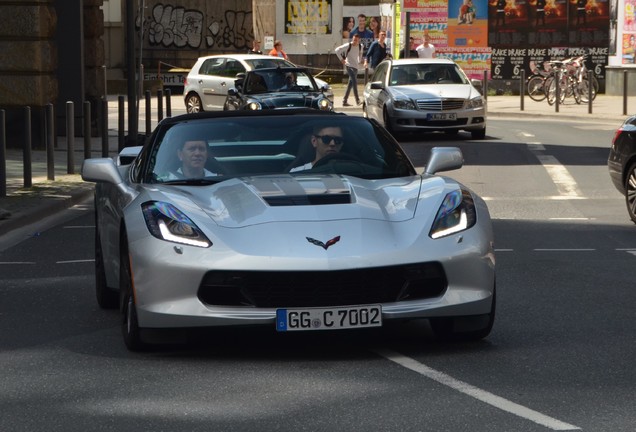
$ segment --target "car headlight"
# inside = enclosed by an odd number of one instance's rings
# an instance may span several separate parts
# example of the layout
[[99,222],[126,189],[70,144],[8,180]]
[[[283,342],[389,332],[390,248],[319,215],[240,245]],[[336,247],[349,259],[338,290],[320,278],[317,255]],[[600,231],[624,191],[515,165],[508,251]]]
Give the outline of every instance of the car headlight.
[[431,238],[435,239],[447,236],[470,228],[476,224],[476,211],[472,195],[466,190],[462,189],[450,192],[445,197],[438,211],[429,234]]
[[252,110],[261,110],[262,108],[261,104],[259,102],[255,101],[252,101],[247,104],[247,109]]
[[150,201],[142,204],[142,211],[147,226],[151,234],[155,237],[162,240],[193,246],[206,248],[211,246],[212,244],[203,233],[186,215],[171,204],[163,202],[154,201]]
[[393,104],[394,108],[399,109],[411,110],[415,110],[416,108],[415,104],[412,100],[408,99],[394,99]]
[[330,110],[332,109],[332,105],[328,98],[320,98],[318,102],[318,106],[320,110]]
[[483,107],[484,105],[483,97],[479,96],[474,98],[467,101],[466,104],[466,108],[470,109],[474,109]]

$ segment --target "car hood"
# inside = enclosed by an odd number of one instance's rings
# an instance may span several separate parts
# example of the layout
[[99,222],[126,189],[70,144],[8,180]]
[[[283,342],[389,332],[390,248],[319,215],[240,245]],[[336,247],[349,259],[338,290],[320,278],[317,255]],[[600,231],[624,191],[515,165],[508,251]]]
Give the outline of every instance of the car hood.
[[414,218],[417,208],[426,200],[426,208],[437,211],[445,193],[447,182],[443,177],[429,177],[415,176],[396,179],[370,180],[334,175],[267,176],[235,178],[210,186],[160,186],[155,190],[164,197],[154,196],[155,199],[171,202],[199,223],[205,224],[211,218],[219,227],[236,228],[273,222],[303,222],[362,219],[401,222]]
[[468,99],[479,96],[478,92],[475,88],[468,84],[464,85],[460,84],[449,84],[447,85],[420,85],[398,86],[389,87],[394,97],[405,97],[416,100],[421,99],[429,99],[452,98]]
[[261,95],[250,95],[248,100],[255,100],[259,102],[263,105],[263,108],[297,108],[301,107],[312,108],[314,103],[320,95],[320,93],[306,92],[280,92]]

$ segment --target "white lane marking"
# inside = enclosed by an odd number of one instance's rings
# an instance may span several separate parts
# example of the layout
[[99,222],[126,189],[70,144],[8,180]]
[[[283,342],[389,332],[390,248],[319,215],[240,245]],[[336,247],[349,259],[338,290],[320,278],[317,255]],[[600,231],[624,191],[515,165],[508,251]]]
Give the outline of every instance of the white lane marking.
[[579,197],[582,195],[578,188],[578,185],[567,169],[561,164],[558,161],[554,156],[537,154],[536,156],[546,170],[557,187],[557,189],[562,196],[575,197]]
[[533,251],[542,252],[583,252],[596,251],[596,249],[592,248],[579,248],[581,249],[573,248],[535,248],[537,249],[533,249]]
[[96,260],[94,259],[85,259],[81,260],[73,260],[61,261],[57,261],[56,264],[65,264],[82,263],[93,262]]
[[580,430],[581,428],[558,420],[513,402],[454,378],[444,373],[431,368],[410,358],[389,350],[380,349],[375,351],[379,355],[404,367],[420,374],[441,384],[451,388],[504,411],[546,427],[553,430]]
[[636,251],[627,251],[627,253],[631,254],[635,256],[636,256]]

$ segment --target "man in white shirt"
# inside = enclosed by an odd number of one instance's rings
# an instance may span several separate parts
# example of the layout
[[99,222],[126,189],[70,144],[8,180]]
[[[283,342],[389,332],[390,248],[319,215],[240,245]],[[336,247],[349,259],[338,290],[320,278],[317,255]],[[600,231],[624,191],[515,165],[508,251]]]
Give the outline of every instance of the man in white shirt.
[[359,97],[357,85],[357,76],[358,70],[362,64],[363,54],[362,48],[360,44],[360,37],[358,34],[354,34],[351,41],[340,46],[335,49],[335,53],[340,59],[342,63],[346,68],[349,79],[343,100],[343,106],[351,106],[348,102],[348,97],[352,89],[357,104],[360,105],[361,101]]
[[200,178],[218,175],[204,168],[208,158],[207,143],[203,140],[192,140],[190,141],[185,141],[181,147],[177,151],[177,155],[181,162],[181,167],[174,173],[169,173],[167,180],[185,179],[194,178]]
[[430,37],[428,34],[424,34],[424,38],[422,44],[416,47],[416,51],[419,58],[435,58],[435,49],[434,45],[430,41]]

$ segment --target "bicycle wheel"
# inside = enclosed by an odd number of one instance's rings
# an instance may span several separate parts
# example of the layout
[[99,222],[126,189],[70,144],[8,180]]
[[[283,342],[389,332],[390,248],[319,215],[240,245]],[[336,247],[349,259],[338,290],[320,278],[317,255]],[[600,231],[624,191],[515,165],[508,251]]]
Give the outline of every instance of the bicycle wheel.
[[546,94],[544,91],[544,77],[540,75],[533,75],[528,78],[526,86],[527,90],[529,96],[532,100],[540,102],[546,98]]
[[[549,105],[553,105],[556,101],[557,95],[557,80],[552,76],[546,78],[544,86],[544,90],[547,97],[547,101]],[[559,83],[559,102],[560,104],[564,102],[567,91],[567,85],[562,78]]]
[[[587,78],[583,78],[580,83],[578,83],[579,90],[581,97],[581,101],[584,103],[589,103],[589,99],[590,83]],[[594,100],[598,91],[598,82],[595,77],[593,77],[591,89],[592,91],[592,100]]]

